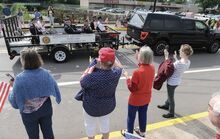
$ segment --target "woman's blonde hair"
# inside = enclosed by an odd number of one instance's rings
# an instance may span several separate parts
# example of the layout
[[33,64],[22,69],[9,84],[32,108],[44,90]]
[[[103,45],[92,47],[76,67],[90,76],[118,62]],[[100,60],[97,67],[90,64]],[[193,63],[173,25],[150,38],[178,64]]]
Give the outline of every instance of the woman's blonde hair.
[[191,46],[188,44],[185,44],[181,45],[181,46],[180,50],[187,56],[191,56],[193,54],[193,50]]
[[144,64],[151,64],[153,61],[153,52],[150,47],[146,46],[144,46],[140,49],[139,54],[139,58],[140,62],[142,62]]
[[25,49],[22,51],[21,50],[21,55],[20,57],[22,65],[24,69],[36,69],[42,66],[43,65],[43,61],[41,57],[34,49],[27,48]]

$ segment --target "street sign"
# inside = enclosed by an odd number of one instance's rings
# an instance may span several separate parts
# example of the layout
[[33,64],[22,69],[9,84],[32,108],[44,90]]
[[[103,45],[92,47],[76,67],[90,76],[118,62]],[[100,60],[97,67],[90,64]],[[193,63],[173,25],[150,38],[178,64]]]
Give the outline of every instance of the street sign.
[[6,16],[10,16],[11,15],[11,11],[9,7],[5,7],[7,8],[3,8],[3,14]]

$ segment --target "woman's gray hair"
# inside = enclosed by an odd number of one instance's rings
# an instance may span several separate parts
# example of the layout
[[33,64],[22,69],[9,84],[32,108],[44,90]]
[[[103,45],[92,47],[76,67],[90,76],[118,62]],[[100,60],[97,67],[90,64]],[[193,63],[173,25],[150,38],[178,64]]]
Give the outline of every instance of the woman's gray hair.
[[111,69],[114,64],[115,63],[110,62],[112,61],[108,61],[106,62],[101,62],[102,65],[107,69]]
[[145,46],[141,47],[141,48],[139,52],[139,58],[140,62],[142,62],[144,64],[151,64],[153,61],[153,52],[150,47],[146,46]]

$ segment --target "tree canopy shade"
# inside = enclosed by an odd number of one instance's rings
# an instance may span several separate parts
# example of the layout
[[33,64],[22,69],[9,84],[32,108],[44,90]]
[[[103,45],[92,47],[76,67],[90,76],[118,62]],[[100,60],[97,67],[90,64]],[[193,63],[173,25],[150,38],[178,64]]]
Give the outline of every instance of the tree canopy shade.
[[213,7],[217,5],[218,4],[220,4],[220,0],[196,0],[196,4],[197,2],[201,8],[202,6],[202,8],[204,12],[206,8]]
[[80,4],[80,0],[0,0],[0,2],[6,3],[10,3],[14,2],[12,3],[17,2],[27,2],[31,3],[35,2],[40,3],[46,2],[47,3],[59,3],[72,4],[79,5]]
[[[181,4],[186,2],[186,0],[156,0],[159,2],[169,2]],[[139,0],[137,1],[149,2],[153,2],[155,0]]]

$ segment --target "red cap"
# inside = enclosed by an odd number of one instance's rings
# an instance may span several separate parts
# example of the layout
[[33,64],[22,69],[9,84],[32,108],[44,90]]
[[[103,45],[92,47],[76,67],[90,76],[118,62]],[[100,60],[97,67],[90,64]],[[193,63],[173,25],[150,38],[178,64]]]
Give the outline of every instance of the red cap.
[[102,62],[106,62],[111,61],[113,64],[115,61],[115,51],[112,49],[108,47],[103,47],[105,48],[101,48],[99,51],[99,56],[98,60]]

